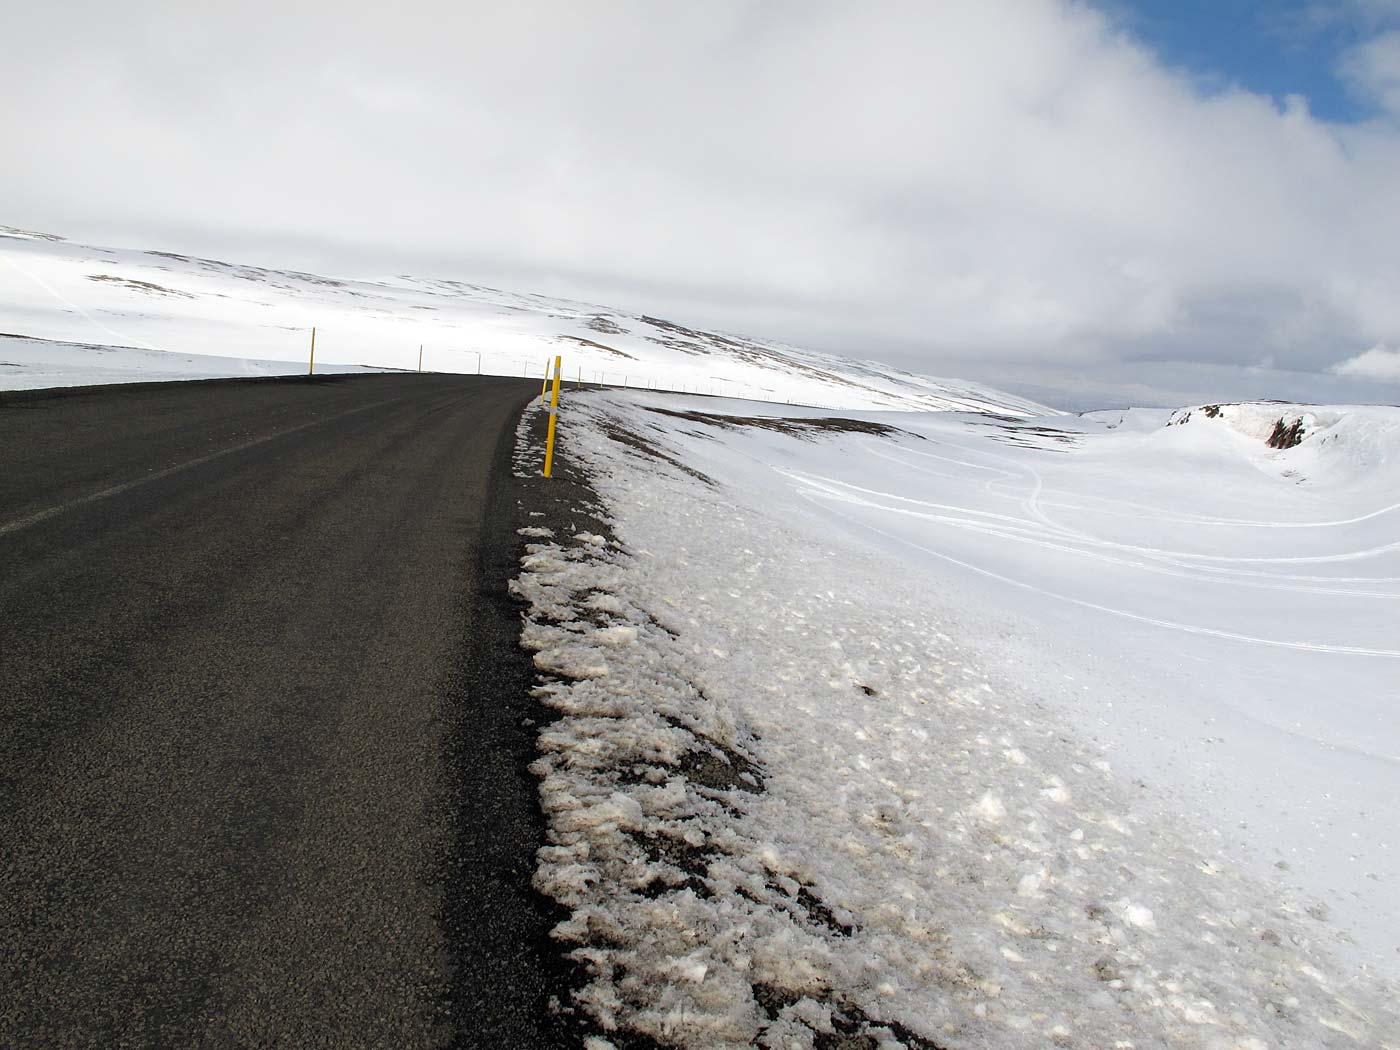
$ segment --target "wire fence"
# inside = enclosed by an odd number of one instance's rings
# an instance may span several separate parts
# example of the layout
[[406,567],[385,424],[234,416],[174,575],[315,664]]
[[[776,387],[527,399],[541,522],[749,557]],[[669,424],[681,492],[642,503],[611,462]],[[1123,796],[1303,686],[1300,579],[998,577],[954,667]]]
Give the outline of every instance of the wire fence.
[[[769,387],[754,386],[723,377],[698,378],[686,375],[663,376],[650,369],[618,370],[576,365],[571,373],[566,366],[560,379],[567,388],[634,390],[657,393],[731,399],[836,412],[841,406],[814,400],[783,396],[783,392]],[[416,359],[417,367],[356,362],[359,366],[399,371],[436,372],[447,374],[472,374],[546,380],[552,373],[552,366],[545,361],[531,361],[519,352],[499,352],[423,345],[406,349],[410,361]],[[325,333],[322,329],[319,352],[313,339],[312,353],[324,356],[333,352],[326,347]]]

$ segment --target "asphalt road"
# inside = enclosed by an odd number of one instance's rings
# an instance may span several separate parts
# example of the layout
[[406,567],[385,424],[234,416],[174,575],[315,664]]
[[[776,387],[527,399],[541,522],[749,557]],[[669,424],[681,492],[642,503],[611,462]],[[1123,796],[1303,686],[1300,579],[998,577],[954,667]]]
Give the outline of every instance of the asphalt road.
[[533,385],[513,380],[407,375],[170,384],[0,396],[0,1047],[525,1047],[558,1045],[545,1005],[554,979],[543,906],[527,887],[538,833],[514,615],[503,594],[514,553],[509,461],[514,425]]

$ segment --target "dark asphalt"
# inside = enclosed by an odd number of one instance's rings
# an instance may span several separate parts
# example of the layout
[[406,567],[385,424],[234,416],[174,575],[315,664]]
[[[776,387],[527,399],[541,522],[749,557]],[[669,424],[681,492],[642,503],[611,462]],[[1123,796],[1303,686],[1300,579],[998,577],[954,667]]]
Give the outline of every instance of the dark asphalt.
[[503,590],[516,554],[509,460],[515,423],[533,384],[490,378],[404,375],[150,385],[0,396],[0,1047],[527,1047],[560,1045],[545,1005],[559,978],[546,937],[550,919],[527,885],[540,829],[529,775],[528,674],[514,641],[519,624]]

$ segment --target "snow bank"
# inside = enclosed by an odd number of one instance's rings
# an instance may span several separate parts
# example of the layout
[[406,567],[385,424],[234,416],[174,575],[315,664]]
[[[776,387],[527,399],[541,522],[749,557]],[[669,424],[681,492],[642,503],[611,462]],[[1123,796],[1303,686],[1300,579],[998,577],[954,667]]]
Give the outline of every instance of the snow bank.
[[[551,844],[541,852],[536,884],[571,911],[556,933],[590,974],[578,1001],[600,1025],[687,1046],[816,1046],[840,1036],[864,1046],[1314,1048],[1400,1046],[1393,986],[1358,962],[1323,902],[1242,862],[1227,822],[1187,810],[1173,791],[1142,781],[1143,757],[1115,735],[1143,713],[1118,665],[1093,670],[1109,651],[1151,676],[1154,648],[1219,676],[1225,690],[1247,692],[1251,665],[1233,673],[1222,656],[1253,647],[1206,636],[1216,651],[1176,650],[1173,631],[1049,601],[1006,612],[1012,579],[1055,545],[1090,554],[1100,576],[1163,563],[1160,552],[1124,553],[1124,536],[1088,543],[1090,526],[1142,527],[1164,515],[1216,521],[1220,494],[1196,475],[1194,508],[1153,503],[1186,483],[1172,471],[1161,489],[1138,473],[1158,455],[1151,433],[1112,430],[1102,421],[1013,426],[992,420],[908,418],[909,435],[778,429],[649,411],[704,409],[692,401],[591,396],[569,400],[561,425],[572,455],[588,464],[615,517],[616,542],[533,536],[516,590],[530,604],[524,643],[538,655],[540,697],[562,715],[542,736],[538,765]],[[1241,727],[1219,704],[1213,728],[1146,721],[1166,752],[1210,750]],[[1395,792],[1369,799],[1378,840],[1394,830]],[[1055,616],[1094,637],[1087,659],[1046,626]],[[1386,687],[1395,662],[1368,656],[1357,682]],[[1251,774],[1294,758],[1266,735]],[[966,568],[916,555],[906,540],[929,548],[949,542]],[[1383,650],[1386,632],[1337,639]],[[1350,766],[1371,767],[1353,755],[1332,787],[1351,792]],[[1395,788],[1394,768],[1381,760],[1379,786]],[[1296,492],[1246,465],[1258,484]],[[1209,681],[1197,680],[1195,701],[1213,698]]]

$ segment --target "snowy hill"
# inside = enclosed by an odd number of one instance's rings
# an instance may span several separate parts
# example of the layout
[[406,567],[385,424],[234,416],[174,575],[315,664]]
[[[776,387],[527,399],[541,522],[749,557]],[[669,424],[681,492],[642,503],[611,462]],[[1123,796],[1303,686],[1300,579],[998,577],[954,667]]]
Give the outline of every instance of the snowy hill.
[[[1036,403],[969,382],[932,379],[873,362],[844,359],[788,346],[686,327],[667,320],[571,301],[507,292],[457,281],[401,276],[376,280],[345,280],[158,252],[85,246],[0,225],[0,357],[0,388],[38,385],[22,378],[40,367],[33,344],[18,361],[14,337],[85,346],[226,358],[208,374],[279,371],[297,371],[306,358],[310,328],[317,327],[319,363],[416,369],[421,344],[425,370],[541,376],[546,360],[562,353],[569,379],[867,410],[990,411],[1019,416],[1051,412]],[[189,374],[189,367],[108,356],[102,366]]]

